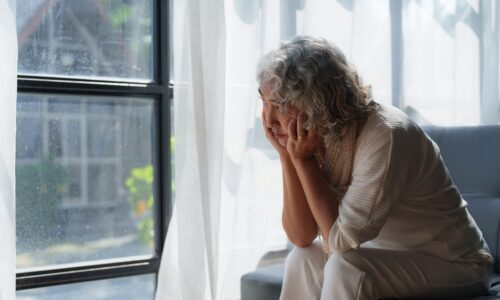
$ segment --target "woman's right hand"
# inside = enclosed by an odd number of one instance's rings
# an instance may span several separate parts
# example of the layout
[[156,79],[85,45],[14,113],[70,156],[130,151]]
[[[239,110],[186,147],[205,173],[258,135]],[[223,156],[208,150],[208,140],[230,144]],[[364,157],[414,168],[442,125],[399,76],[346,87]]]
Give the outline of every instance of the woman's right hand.
[[287,156],[288,158],[288,153],[286,147],[282,146],[276,138],[275,138],[271,128],[266,127],[266,117],[264,111],[262,111],[262,118],[263,124],[262,122],[263,127],[266,137],[270,142],[272,145],[278,152],[281,157]]

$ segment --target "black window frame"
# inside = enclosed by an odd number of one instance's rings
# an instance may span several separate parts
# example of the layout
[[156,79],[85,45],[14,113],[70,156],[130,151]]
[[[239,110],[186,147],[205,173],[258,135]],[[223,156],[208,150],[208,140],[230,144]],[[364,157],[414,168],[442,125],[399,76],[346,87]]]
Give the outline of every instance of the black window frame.
[[158,274],[162,253],[172,209],[171,172],[171,147],[170,143],[171,129],[171,109],[173,88],[170,82],[170,21],[171,1],[157,0],[152,0],[152,32],[153,42],[152,53],[153,79],[151,83],[132,82],[128,80],[120,81],[98,80],[52,76],[42,76],[18,75],[18,93],[54,94],[92,96],[139,97],[148,97],[154,99],[155,107],[154,158],[154,174],[155,182],[154,186],[155,246],[155,254],[152,258],[139,260],[123,258],[117,262],[102,264],[83,263],[75,267],[63,267],[30,272],[20,272],[16,274],[16,290],[24,290],[65,284],[124,277],[133,275],[152,274]]

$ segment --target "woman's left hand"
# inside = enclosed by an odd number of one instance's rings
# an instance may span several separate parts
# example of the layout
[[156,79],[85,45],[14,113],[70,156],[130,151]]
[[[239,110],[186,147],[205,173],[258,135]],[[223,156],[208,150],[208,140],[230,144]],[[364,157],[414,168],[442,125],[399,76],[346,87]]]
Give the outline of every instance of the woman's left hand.
[[304,115],[300,112],[295,120],[295,118],[290,121],[288,125],[289,136],[287,144],[287,151],[292,159],[296,159],[305,160],[309,159],[314,156],[314,154],[319,146],[321,141],[321,137],[313,130],[305,130],[303,125],[304,123]]

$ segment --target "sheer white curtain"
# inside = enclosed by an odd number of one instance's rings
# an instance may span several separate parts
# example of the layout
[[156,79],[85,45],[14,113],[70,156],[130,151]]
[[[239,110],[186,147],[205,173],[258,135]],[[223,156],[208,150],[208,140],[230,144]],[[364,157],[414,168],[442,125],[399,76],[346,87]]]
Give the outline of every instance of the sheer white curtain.
[[446,125],[466,125],[500,123],[499,76],[499,59],[500,17],[499,2],[492,0],[480,1],[407,1],[403,7],[403,21],[404,67],[403,100],[404,106],[416,111],[428,122]]
[[[285,249],[287,242],[281,226],[282,188],[280,162],[275,152],[266,140],[262,130],[260,114],[261,110],[255,78],[257,59],[264,53],[295,34],[316,34],[327,38],[339,46],[358,69],[365,82],[372,85],[376,101],[400,107],[421,122],[452,125],[499,122],[498,79],[498,9],[493,1],[471,1],[325,0],[285,0],[277,1],[245,0],[198,0],[184,1],[176,0],[173,4],[175,158],[175,207],[164,250],[158,284],[157,299],[239,299],[241,275],[269,262],[260,258],[267,252]],[[486,62],[491,58],[495,59],[492,66]]]
[[1,108],[0,111],[0,239],[1,243],[0,254],[0,300],[6,300],[15,299],[15,263],[16,259],[15,250],[15,161],[16,129],[16,104],[17,70],[17,41],[15,17],[15,1],[11,0],[0,0],[0,41],[2,45],[0,49],[0,93],[1,97],[0,104]]
[[175,0],[173,4],[173,40],[175,84],[174,95],[175,175],[175,206],[163,254],[156,299],[215,299],[219,275],[218,264],[220,253],[219,249],[220,202],[222,171],[223,141],[225,128],[224,121],[225,86],[225,32],[223,2],[219,0]]

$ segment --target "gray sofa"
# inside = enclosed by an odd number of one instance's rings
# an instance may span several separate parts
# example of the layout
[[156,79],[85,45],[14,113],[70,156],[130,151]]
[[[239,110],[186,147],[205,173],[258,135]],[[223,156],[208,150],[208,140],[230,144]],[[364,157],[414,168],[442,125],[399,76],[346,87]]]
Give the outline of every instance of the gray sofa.
[[[491,281],[490,295],[472,298],[468,300],[500,300],[500,125],[489,125],[487,126],[461,127],[449,127],[427,126],[423,128],[427,133],[440,147],[442,156],[454,182],[461,192],[464,198],[469,204],[468,209],[481,229],[495,259]],[[283,264],[275,264],[255,270],[241,277],[241,300],[272,300],[279,299],[283,275]]]

